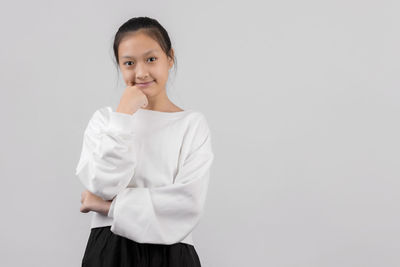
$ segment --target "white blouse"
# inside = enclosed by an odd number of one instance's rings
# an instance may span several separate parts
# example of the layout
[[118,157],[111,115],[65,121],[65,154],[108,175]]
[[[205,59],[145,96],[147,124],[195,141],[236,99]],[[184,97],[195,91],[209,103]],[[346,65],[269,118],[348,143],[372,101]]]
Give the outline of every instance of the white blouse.
[[188,110],[177,112],[162,112],[143,109],[139,109],[132,115],[113,111],[110,106],[100,108],[94,112],[84,132],[82,151],[75,173],[86,189],[105,200],[112,200],[108,216],[93,211],[91,228],[111,225],[112,232],[140,243],[171,244],[179,242],[194,245],[192,234],[202,215],[207,193],[211,166],[214,158],[209,127],[204,115],[200,111]]

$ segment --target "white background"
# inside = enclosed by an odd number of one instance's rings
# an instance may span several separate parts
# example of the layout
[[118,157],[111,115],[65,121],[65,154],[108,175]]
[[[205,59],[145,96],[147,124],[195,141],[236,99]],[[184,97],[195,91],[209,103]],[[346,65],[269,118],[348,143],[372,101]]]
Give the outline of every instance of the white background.
[[84,129],[92,113],[101,106],[110,105],[116,107],[125,85],[113,62],[112,47],[113,37],[119,26],[131,17],[146,16],[155,18],[168,30],[178,61],[177,73],[171,77],[167,93],[179,107],[201,110],[209,122],[215,155],[205,212],[193,235],[203,267],[244,267],[248,266],[301,267],[351,267],[400,266],[399,163],[400,158],[399,89],[400,5],[398,1],[295,1],[213,1],[2,1],[0,5],[1,151],[0,165],[1,185],[0,266],[80,266],[89,233],[90,214],[80,213],[80,194],[84,189],[74,173],[79,157]]

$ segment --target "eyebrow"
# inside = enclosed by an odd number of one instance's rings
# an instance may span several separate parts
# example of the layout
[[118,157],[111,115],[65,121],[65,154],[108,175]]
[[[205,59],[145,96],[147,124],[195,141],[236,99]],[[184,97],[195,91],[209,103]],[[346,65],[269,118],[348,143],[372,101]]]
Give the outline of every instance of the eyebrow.
[[[153,49],[151,50],[146,51],[148,52],[143,53],[143,57],[144,56],[153,52],[157,52],[157,49]],[[125,58],[134,58],[134,57],[127,55],[125,55],[121,57],[122,59]]]

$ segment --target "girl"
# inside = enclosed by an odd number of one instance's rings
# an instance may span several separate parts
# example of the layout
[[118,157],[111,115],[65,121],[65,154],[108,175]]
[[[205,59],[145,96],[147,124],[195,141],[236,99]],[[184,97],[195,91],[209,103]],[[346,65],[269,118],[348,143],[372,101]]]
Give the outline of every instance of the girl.
[[178,267],[201,266],[192,237],[192,232],[202,216],[209,181],[210,169],[214,156],[212,151],[210,131],[206,119],[201,112],[193,110],[183,110],[171,102],[166,93],[166,87],[169,71],[175,62],[173,49],[167,32],[154,18],[138,17],[129,20],[120,27],[115,36],[113,48],[116,61],[127,86],[115,111],[109,106],[100,108],[94,112],[84,132],[82,151],[75,173],[87,190],[82,193],[80,211],[86,213],[92,210],[91,231],[82,261],[82,266],[133,266],[142,267],[169,266]]

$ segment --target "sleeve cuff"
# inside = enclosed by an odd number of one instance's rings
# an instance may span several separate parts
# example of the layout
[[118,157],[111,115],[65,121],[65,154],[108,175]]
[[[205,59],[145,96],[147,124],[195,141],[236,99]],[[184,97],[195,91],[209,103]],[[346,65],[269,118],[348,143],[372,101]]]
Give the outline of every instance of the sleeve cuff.
[[110,113],[109,130],[124,133],[132,133],[133,131],[133,126],[134,114],[120,113],[122,112],[111,111]]
[[111,218],[115,217],[114,216],[114,208],[116,200],[116,196],[112,201],[110,206],[109,211],[107,216]]

